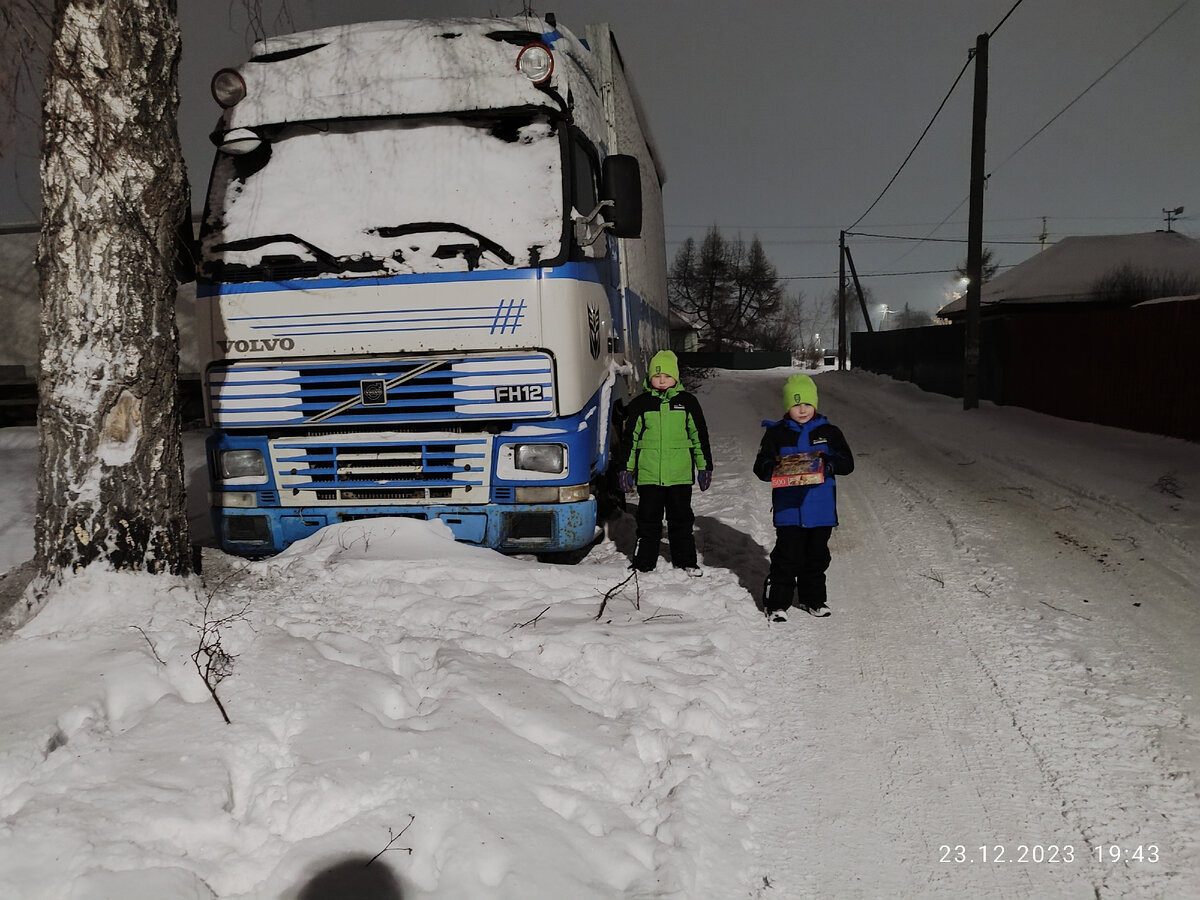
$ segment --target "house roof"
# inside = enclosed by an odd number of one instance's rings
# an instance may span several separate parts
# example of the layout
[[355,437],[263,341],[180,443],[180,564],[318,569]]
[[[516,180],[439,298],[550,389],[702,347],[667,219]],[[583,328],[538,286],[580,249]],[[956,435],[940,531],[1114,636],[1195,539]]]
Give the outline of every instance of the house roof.
[[[1094,301],[1095,282],[1115,270],[1127,266],[1153,274],[1184,274],[1200,278],[1200,242],[1177,232],[1157,231],[1148,233],[1067,237],[983,285],[980,301],[982,307],[994,312],[997,305],[1060,304]],[[942,307],[937,314],[941,317],[953,318],[965,311],[965,297],[960,297]]]
[[668,319],[670,331],[698,331],[699,327],[690,319],[671,307]]

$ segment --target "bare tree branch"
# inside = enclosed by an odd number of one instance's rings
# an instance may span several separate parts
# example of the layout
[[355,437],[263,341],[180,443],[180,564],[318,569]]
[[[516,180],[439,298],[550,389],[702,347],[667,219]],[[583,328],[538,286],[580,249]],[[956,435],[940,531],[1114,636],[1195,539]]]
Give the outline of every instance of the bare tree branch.
[[640,610],[640,586],[637,579],[638,571],[634,570],[626,578],[611,588],[604,594],[602,602],[595,619],[599,620],[603,615],[609,600],[618,595],[631,580],[634,582],[635,594],[633,602],[635,609]]
[[6,0],[0,7],[0,158],[5,155],[11,136],[17,132],[16,123],[24,119],[32,127],[40,116],[39,97],[41,81],[52,31],[50,0]]
[[[399,833],[393,834],[391,828],[388,829],[390,839],[387,845],[374,856],[364,864],[364,868],[368,867],[387,851],[393,849],[392,845],[409,829],[415,820],[415,815],[410,814],[410,821],[406,825]],[[411,855],[413,852],[413,848],[394,848],[405,850]]]

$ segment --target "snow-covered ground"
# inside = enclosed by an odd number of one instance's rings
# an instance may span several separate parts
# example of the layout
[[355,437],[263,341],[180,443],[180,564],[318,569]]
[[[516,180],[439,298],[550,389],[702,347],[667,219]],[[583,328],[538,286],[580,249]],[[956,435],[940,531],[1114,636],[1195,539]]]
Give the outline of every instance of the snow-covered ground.
[[[1183,898],[1200,896],[1200,655],[1200,445],[993,407],[963,413],[960,402],[864,373],[821,373],[821,409],[847,434],[859,468],[839,482],[842,525],[834,534],[830,617],[769,625],[755,608],[773,539],[766,488],[748,473],[764,417],[777,417],[783,370],[721,374],[697,387],[714,437],[715,486],[694,500],[705,577],[692,580],[666,567],[623,586],[633,526],[626,515],[574,566],[510,558],[452,543],[437,527],[396,519],[334,527],[272,560],[250,564],[206,550],[203,584],[89,572],[74,579],[0,649],[0,895],[4,900],[420,898],[551,900],[598,898]],[[36,449],[32,429],[1,430],[0,571],[31,555]],[[217,688],[229,725],[192,664],[207,621],[232,670]],[[188,437],[192,489],[203,498],[198,438]]]

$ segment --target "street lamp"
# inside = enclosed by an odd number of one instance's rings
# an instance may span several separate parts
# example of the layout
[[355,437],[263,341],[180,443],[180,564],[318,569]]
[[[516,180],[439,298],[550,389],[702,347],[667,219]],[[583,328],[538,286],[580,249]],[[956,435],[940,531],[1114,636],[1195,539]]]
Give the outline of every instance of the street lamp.
[[881,331],[882,330],[890,307],[886,304],[881,304],[881,315],[879,327]]

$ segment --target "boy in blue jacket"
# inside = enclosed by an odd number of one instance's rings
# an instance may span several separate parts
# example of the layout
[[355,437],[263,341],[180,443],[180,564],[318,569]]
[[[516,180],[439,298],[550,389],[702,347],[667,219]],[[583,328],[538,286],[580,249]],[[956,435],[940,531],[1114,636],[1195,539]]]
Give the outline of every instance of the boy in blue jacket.
[[841,431],[817,411],[818,397],[814,381],[807,375],[797,374],[788,378],[783,389],[784,417],[776,423],[764,422],[767,427],[752,470],[759,479],[769,482],[781,457],[799,453],[820,453],[824,472],[824,482],[772,488],[772,504],[777,540],[770,557],[770,571],[764,596],[764,611],[772,622],[787,622],[787,610],[795,598],[799,606],[811,615],[828,616],[825,573],[831,561],[828,544],[833,528],[838,524],[836,508],[836,476],[850,474],[854,467],[852,453]]

